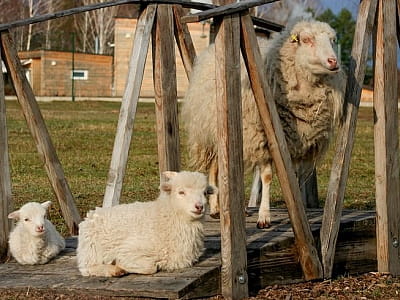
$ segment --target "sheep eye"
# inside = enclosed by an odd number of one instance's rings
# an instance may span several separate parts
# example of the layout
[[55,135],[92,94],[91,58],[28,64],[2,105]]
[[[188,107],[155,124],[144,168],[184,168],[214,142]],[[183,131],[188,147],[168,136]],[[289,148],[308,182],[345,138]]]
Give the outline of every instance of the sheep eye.
[[178,195],[185,195],[185,193],[186,192],[182,191],[177,192],[180,194]]
[[25,218],[24,221],[27,222],[29,221],[29,218]]

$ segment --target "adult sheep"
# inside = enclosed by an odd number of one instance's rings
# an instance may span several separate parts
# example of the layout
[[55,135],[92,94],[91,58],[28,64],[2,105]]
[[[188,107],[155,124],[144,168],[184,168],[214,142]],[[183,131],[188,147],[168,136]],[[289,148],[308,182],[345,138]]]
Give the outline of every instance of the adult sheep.
[[172,172],[163,172],[164,180],[160,186],[160,195],[156,201],[146,202],[139,202],[118,205],[110,208],[98,208],[88,213],[86,219],[80,223],[77,253],[78,268],[83,276],[119,276],[129,273],[152,274],[160,270],[170,271],[181,268],[188,267],[198,260],[203,250],[203,220],[206,201],[206,196],[216,192],[216,188],[208,185],[206,176],[197,172]]
[[[285,30],[270,39],[263,51],[265,73],[271,87],[283,128],[292,160],[298,176],[308,176],[307,172],[300,173],[300,162],[310,172],[326,150],[335,127],[341,119],[346,78],[337,59],[333,46],[336,34],[328,24],[312,20],[303,20],[288,25]],[[187,133],[191,165],[198,170],[209,170],[210,183],[215,183],[217,176],[217,120],[215,74],[215,48],[213,44],[197,58],[182,109],[182,116]],[[272,160],[259,114],[247,75],[242,75],[243,151],[245,166],[247,170],[259,165],[261,172],[262,194],[257,227],[262,228],[267,227],[271,224],[270,209],[270,186],[272,178]],[[216,197],[210,197],[210,214],[216,218],[219,214],[219,205]],[[246,72],[243,66],[242,74]]]
[[47,210],[51,203],[51,200],[43,203],[31,202],[25,204],[20,209],[13,212],[8,215],[8,218],[18,220],[17,224],[10,234],[9,241],[9,245],[12,256],[16,259],[18,263],[31,265],[38,264],[44,264],[57,255],[65,248],[65,240],[57,231],[53,224],[46,218]]

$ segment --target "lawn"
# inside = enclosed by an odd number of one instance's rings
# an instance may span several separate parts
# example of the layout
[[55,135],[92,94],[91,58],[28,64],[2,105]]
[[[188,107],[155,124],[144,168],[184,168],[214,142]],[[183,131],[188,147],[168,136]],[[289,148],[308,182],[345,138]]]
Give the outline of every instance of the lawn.
[[[110,102],[52,102],[48,103],[40,103],[40,107],[78,208],[83,217],[88,210],[102,204],[119,112],[120,103]],[[7,101],[7,120],[12,183],[13,202],[16,208],[29,201],[42,201],[53,200],[53,205],[50,211],[50,218],[65,236],[67,230],[60,214],[60,209],[53,193],[43,166],[17,101]],[[154,199],[158,193],[158,170],[154,104],[139,103],[136,116],[130,154],[124,183],[121,202],[146,201]],[[373,122],[372,108],[360,108],[356,139],[345,198],[345,208],[369,209],[374,208],[374,191]],[[323,202],[329,177],[334,146],[332,146],[325,159],[318,167],[319,199]],[[273,206],[284,206],[279,186],[275,176],[272,194]],[[181,134],[182,169],[186,169],[185,137]],[[246,200],[248,197],[251,181],[251,173],[246,179]]]

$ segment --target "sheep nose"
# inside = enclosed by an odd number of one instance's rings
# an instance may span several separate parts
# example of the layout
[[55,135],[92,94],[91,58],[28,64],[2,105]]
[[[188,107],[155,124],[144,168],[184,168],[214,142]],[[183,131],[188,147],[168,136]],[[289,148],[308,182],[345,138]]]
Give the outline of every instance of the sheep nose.
[[203,205],[201,204],[195,204],[195,207],[198,212],[201,212],[203,209]]
[[335,57],[331,57],[327,59],[328,64],[331,69],[333,69],[337,68],[337,59]]
[[39,232],[43,232],[44,231],[44,227],[42,224],[41,226],[37,226],[36,231]]

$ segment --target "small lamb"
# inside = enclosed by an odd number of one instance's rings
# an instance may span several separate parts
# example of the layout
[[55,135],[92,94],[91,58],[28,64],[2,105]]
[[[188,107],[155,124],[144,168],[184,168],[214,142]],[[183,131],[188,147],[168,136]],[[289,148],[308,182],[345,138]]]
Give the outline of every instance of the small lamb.
[[160,270],[170,271],[181,268],[189,267],[198,260],[203,250],[204,240],[203,221],[207,196],[216,192],[216,188],[208,184],[206,175],[196,172],[168,172],[163,173],[163,180],[160,186],[160,193],[157,200],[148,202],[138,202],[118,205],[110,208],[98,208],[88,213],[86,219],[80,223],[77,253],[78,268],[83,276],[121,276],[127,273],[152,274]]
[[44,264],[59,254],[65,247],[65,240],[57,231],[54,225],[46,218],[47,210],[52,201],[48,201],[41,204],[36,202],[30,202],[23,205],[20,209],[9,214],[7,218],[18,220],[17,224],[10,234],[9,241],[9,246],[12,256],[16,259],[18,263],[26,265]]

